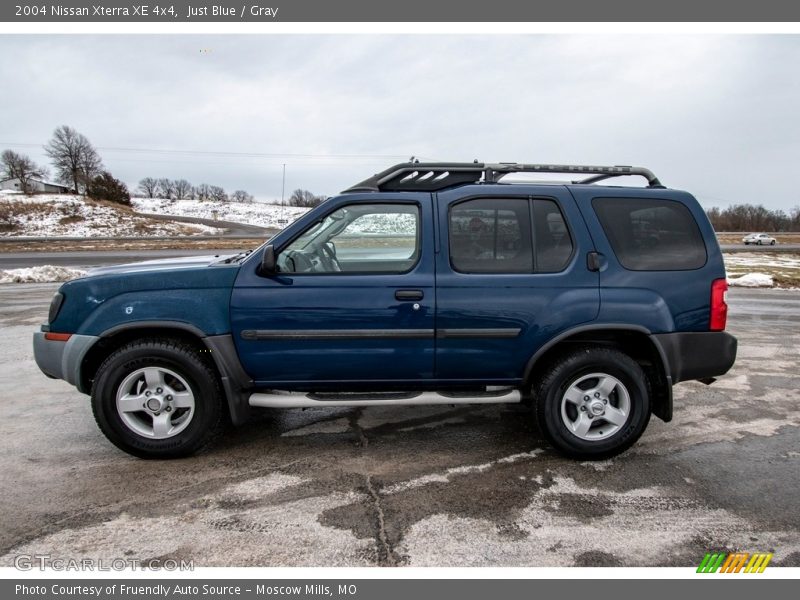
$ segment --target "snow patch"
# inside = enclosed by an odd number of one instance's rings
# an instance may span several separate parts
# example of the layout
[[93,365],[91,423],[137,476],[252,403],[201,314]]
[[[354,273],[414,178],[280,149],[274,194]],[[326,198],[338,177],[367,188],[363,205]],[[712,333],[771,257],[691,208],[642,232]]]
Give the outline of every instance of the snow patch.
[[62,282],[84,276],[86,271],[67,267],[48,265],[43,265],[27,268],[22,268],[7,270],[0,270],[0,283],[35,283]]
[[247,500],[257,500],[290,487],[298,486],[306,482],[304,479],[298,476],[285,474],[277,472],[261,477],[259,477],[234,484],[226,488],[223,492],[223,498],[228,494]]
[[773,277],[767,274],[761,273],[748,273],[739,277],[728,277],[728,283],[730,286],[745,287],[773,287]]
[[427,475],[388,486],[381,491],[385,494],[394,494],[423,486],[432,483],[446,483],[450,481],[451,477],[461,475],[475,473],[480,473],[502,464],[512,464],[522,460],[532,459],[544,452],[541,448],[528,452],[515,454],[492,461],[476,465],[466,465],[447,469],[444,473]]

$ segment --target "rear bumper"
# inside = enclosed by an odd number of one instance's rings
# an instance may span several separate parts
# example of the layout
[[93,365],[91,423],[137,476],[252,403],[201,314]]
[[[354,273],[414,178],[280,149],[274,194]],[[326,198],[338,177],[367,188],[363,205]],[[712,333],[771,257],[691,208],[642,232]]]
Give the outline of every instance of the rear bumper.
[[80,372],[83,359],[90,348],[99,338],[95,336],[73,335],[66,342],[62,341],[47,340],[44,332],[35,332],[33,342],[34,359],[37,365],[44,374],[52,378],[62,379],[73,385],[80,387]]
[[732,367],[735,361],[737,350],[737,339],[726,332],[680,332],[676,333],[655,334],[651,337],[659,344],[663,352],[667,373],[671,378],[673,384],[683,381],[710,378],[723,375]]

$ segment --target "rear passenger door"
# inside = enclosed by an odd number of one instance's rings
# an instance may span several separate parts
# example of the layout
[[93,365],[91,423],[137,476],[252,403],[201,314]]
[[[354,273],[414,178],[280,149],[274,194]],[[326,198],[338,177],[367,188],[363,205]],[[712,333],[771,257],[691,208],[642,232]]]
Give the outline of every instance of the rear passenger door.
[[492,185],[451,190],[437,195],[439,237],[436,286],[437,291],[435,373],[440,382],[515,384],[522,379],[527,362],[535,351],[560,331],[595,319],[599,308],[598,274],[587,269],[586,256],[593,246],[575,202],[565,188],[557,186]]

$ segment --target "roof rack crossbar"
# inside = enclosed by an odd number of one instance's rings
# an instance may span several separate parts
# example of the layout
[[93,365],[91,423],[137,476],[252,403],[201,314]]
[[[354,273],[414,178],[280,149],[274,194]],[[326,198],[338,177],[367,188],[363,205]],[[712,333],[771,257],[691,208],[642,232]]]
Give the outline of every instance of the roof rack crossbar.
[[395,165],[349,188],[344,192],[413,191],[436,191],[457,185],[468,183],[496,183],[503,177],[512,173],[565,173],[591,175],[573,184],[589,184],[615,177],[626,176],[640,176],[646,179],[649,187],[663,187],[658,178],[648,169],[642,167],[624,166],[618,165],[612,166],[564,165],[510,163],[454,163],[440,162],[422,163],[414,161]]

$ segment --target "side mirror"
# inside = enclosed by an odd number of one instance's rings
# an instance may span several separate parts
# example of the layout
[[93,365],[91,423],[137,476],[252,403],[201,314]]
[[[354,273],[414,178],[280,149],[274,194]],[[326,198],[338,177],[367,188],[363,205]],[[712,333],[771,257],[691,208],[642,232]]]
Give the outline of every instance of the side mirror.
[[270,244],[265,247],[261,264],[260,272],[264,274],[274,274],[277,270],[277,266],[274,246]]

